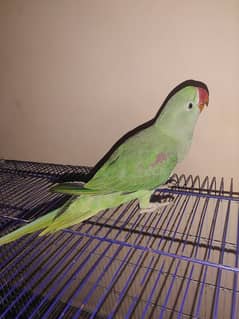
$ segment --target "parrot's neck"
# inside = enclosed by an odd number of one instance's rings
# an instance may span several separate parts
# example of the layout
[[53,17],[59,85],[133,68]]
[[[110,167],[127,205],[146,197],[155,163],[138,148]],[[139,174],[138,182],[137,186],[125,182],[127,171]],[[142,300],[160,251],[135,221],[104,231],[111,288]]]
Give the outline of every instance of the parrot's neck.
[[163,123],[159,121],[156,121],[155,125],[157,129],[160,133],[160,135],[165,135],[171,138],[174,142],[174,149],[176,145],[177,153],[177,157],[179,162],[183,160],[189,149],[191,145],[193,135],[194,127],[184,127],[180,129],[179,127],[171,126],[170,126],[168,122],[167,125],[163,125]]

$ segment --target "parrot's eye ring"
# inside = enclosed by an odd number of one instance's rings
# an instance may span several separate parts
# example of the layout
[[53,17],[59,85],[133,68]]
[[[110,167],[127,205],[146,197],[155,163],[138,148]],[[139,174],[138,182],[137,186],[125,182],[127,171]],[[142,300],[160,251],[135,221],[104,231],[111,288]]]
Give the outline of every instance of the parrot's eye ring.
[[189,110],[193,108],[193,103],[191,101],[188,105],[188,108]]

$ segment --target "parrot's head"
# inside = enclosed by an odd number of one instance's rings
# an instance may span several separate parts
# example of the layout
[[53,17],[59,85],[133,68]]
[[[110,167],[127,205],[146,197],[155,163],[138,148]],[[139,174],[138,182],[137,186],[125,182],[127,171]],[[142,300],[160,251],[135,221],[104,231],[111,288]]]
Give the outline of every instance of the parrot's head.
[[162,107],[156,117],[156,122],[162,130],[170,136],[172,136],[184,138],[191,137],[193,133],[195,125],[200,114],[209,101],[209,92],[207,87],[204,83],[192,80],[189,80],[182,83],[173,90],[166,99]]

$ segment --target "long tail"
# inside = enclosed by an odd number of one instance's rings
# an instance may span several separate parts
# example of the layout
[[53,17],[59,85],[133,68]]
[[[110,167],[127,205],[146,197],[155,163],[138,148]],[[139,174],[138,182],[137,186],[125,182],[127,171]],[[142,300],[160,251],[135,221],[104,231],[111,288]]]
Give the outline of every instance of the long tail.
[[25,225],[6,235],[0,238],[0,246],[11,242],[18,239],[23,236],[27,234],[29,234],[45,228],[50,225],[57,215],[60,209],[56,209],[30,223]]
[[82,222],[95,215],[100,211],[109,208],[113,208],[118,206],[124,203],[136,198],[138,193],[131,193],[127,195],[123,195],[119,192],[120,193],[112,193],[104,195],[101,194],[93,196],[89,194],[73,197],[71,199],[58,209],[54,210],[30,223],[0,238],[0,246],[6,244],[19,238],[23,236],[37,231],[42,229],[42,232],[38,235],[42,236],[53,233],[64,228],[66,228]]

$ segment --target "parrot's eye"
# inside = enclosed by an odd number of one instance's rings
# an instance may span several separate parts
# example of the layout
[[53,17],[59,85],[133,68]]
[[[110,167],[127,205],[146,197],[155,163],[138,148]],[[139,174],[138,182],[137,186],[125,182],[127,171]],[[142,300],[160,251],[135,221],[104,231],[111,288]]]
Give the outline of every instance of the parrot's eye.
[[189,110],[193,108],[193,103],[191,101],[188,105],[188,108]]

